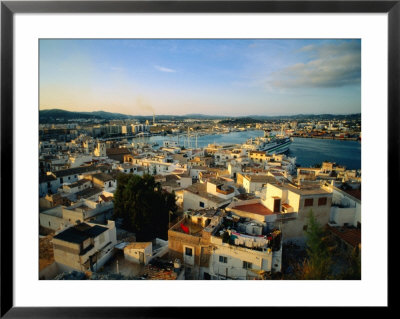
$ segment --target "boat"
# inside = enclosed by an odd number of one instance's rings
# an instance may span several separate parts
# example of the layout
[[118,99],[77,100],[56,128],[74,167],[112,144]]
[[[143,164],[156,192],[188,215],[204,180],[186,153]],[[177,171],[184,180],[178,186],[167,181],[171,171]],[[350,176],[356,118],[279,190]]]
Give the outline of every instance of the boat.
[[241,146],[244,148],[250,150],[260,151],[265,152],[270,155],[273,154],[278,154],[286,152],[289,148],[290,144],[293,142],[293,138],[287,135],[283,134],[283,128],[280,134],[274,134],[267,130],[264,130],[264,137],[260,137],[253,139],[249,139],[246,143]]

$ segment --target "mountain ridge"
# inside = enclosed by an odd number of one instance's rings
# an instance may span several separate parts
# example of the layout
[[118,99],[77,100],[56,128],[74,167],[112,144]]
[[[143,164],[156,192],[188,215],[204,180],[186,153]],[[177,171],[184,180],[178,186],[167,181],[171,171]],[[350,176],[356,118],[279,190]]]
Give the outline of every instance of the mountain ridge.
[[[248,120],[253,119],[257,121],[261,120],[294,119],[305,119],[310,118],[323,119],[346,118],[356,118],[361,117],[361,113],[343,114],[307,114],[285,115],[256,115],[238,116],[212,115],[193,113],[194,114],[176,115],[155,115],[156,119],[204,119],[212,119],[235,120],[245,119]],[[52,120],[61,119],[65,120],[82,119],[115,120],[137,119],[139,120],[152,119],[153,115],[129,115],[120,113],[116,113],[104,111],[82,112],[69,111],[57,108],[53,109],[39,110],[39,122],[48,122]]]

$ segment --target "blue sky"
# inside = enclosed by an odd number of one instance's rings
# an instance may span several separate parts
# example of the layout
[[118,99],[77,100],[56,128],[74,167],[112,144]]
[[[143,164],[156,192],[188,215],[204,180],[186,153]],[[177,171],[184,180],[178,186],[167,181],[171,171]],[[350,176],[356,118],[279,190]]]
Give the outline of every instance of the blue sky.
[[74,111],[94,111],[101,110],[136,115],[169,114],[179,115],[193,113],[240,116],[253,115],[280,115],[320,113],[345,114],[361,112],[361,40],[263,40],[255,39],[177,40],[146,40],[113,39],[107,40],[55,40],[40,40],[40,109],[59,108]]

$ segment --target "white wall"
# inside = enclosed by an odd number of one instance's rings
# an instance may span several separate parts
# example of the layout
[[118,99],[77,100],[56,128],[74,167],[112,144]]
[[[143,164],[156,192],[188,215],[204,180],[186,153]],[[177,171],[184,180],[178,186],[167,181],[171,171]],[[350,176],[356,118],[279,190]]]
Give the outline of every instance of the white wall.
[[[228,277],[238,279],[247,279],[257,277],[257,274],[252,271],[243,268],[243,261],[252,263],[252,269],[257,270],[271,271],[272,259],[272,252],[261,252],[223,243],[220,245],[216,245],[216,248],[210,258],[210,262],[209,267],[210,275],[215,276],[225,277],[227,267],[228,269]],[[227,263],[223,263],[219,261],[219,256],[227,257]]]
[[143,260],[145,265],[147,265],[152,258],[152,244],[150,243],[149,245],[144,248],[131,248],[128,246],[124,248],[124,258],[129,261],[136,263],[140,263],[140,256],[142,252],[144,256]]
[[[209,199],[205,198],[184,190],[183,195],[183,210],[185,211],[189,209],[194,209],[213,208],[217,208],[222,206],[230,202],[232,200],[231,199],[220,202],[217,203]],[[204,202],[204,207],[200,207],[200,202]]]
[[333,221],[340,226],[343,226],[345,223],[349,225],[357,226],[357,222],[361,222],[361,204],[356,207],[344,208],[340,208],[336,206],[331,206],[331,211],[330,220]]
[[73,223],[69,221],[59,217],[43,213],[40,213],[39,216],[40,221],[40,225],[46,228],[54,230],[57,230],[65,228],[73,224]]

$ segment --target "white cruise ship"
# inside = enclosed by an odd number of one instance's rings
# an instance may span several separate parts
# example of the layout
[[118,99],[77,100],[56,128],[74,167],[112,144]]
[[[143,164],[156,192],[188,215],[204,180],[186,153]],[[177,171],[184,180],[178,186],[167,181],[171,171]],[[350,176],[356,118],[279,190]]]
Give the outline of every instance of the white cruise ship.
[[241,147],[249,150],[264,151],[268,154],[278,154],[286,152],[293,140],[291,137],[283,134],[272,134],[268,131],[264,131],[264,137],[259,137],[254,139],[250,139]]

